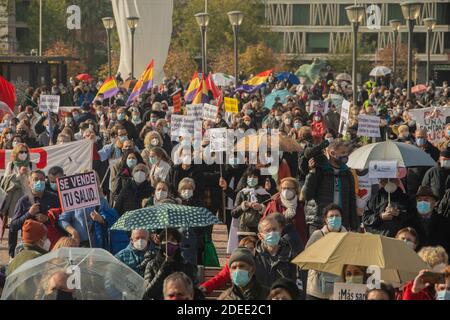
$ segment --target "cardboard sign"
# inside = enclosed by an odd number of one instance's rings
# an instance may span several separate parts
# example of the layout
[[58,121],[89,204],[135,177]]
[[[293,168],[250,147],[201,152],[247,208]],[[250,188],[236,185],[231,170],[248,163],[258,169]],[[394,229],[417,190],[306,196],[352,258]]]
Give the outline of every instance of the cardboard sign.
[[173,107],[173,113],[180,113],[181,111],[181,93],[178,93],[172,97]]
[[397,160],[387,160],[383,161],[379,160],[381,161],[370,161],[369,166],[369,178],[373,179],[378,178],[396,178],[397,176]]
[[333,300],[365,300],[367,288],[367,285],[363,284],[356,284],[338,283],[334,283]]
[[211,152],[226,152],[227,150],[228,140],[227,129],[225,128],[216,128],[214,129],[209,129],[210,148]]
[[349,121],[350,103],[349,101],[345,100],[343,100],[341,107],[341,112],[339,128],[339,133],[345,135],[347,131]]
[[60,107],[60,96],[58,95],[41,95],[40,98],[39,107],[39,111],[44,112],[50,111],[50,112],[54,113],[58,113],[59,105]]
[[417,129],[422,129],[423,128],[427,129],[428,136],[428,140],[432,143],[436,143],[445,137],[444,133],[446,122],[446,118],[450,116],[450,107],[428,107],[430,108],[417,109],[413,109],[408,111],[412,119],[416,121]]
[[210,120],[215,121],[218,111],[218,107],[213,105],[208,104],[204,104],[203,107],[203,113],[202,115],[204,120]]
[[63,212],[71,211],[100,205],[100,200],[95,172],[87,172],[89,173],[77,174],[75,175],[62,177],[57,179],[58,194]]
[[380,128],[380,118],[377,116],[362,115],[358,115],[358,130],[357,135],[359,136],[370,137],[381,137]]
[[203,104],[196,104],[194,105],[188,105],[186,106],[187,112],[187,116],[190,116],[195,118],[195,120],[202,120],[203,116]]
[[225,111],[229,113],[237,113],[239,112],[238,107],[238,100],[234,98],[225,97],[224,100],[225,107]]
[[308,112],[311,114],[312,113],[316,113],[314,112],[320,111],[322,115],[325,115],[328,111],[328,101],[316,100],[312,100],[310,103]]

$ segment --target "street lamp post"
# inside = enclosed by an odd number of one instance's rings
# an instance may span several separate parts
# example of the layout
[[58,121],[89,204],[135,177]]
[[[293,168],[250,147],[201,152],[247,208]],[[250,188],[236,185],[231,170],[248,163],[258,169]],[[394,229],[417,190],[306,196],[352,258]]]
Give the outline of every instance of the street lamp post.
[[422,3],[413,1],[408,1],[400,4],[402,12],[404,18],[407,22],[408,32],[408,51],[407,82],[407,99],[410,99],[411,93],[412,71],[412,35],[414,27],[414,21],[419,17],[421,9]]
[[353,93],[353,105],[356,106],[357,102],[356,66],[357,62],[357,37],[359,25],[361,23],[365,13],[365,7],[358,5],[351,5],[353,6],[345,7],[348,19],[352,25],[353,37],[353,43],[352,66],[352,71]]
[[209,22],[209,15],[206,13],[198,13],[194,16],[201,30],[201,43],[202,63],[202,73],[204,78],[206,78],[207,69],[206,62],[206,54],[207,56],[206,49],[206,32]]
[[135,31],[138,25],[139,19],[139,17],[127,17],[127,23],[129,28],[131,32],[131,42],[132,40],[131,48],[131,56],[132,54],[131,60],[132,64],[131,65],[131,79],[134,79],[134,41]]
[[397,46],[399,29],[401,24],[400,20],[396,19],[394,19],[389,21],[389,23],[393,31],[393,45],[392,47],[393,53],[392,80],[395,86],[396,75],[397,59]]
[[234,73],[235,79],[234,83],[236,89],[238,86],[238,37],[239,27],[242,23],[244,15],[243,12],[239,11],[230,11],[232,12],[228,12],[228,15],[231,26],[232,25],[234,37]]
[[110,78],[112,74],[111,49],[111,32],[115,25],[114,19],[111,17],[104,17],[106,18],[102,18],[102,21],[107,33],[107,44],[108,64],[108,72]]
[[434,18],[427,18],[423,20],[424,24],[427,28],[426,46],[427,54],[426,81],[429,82],[430,80],[430,65],[431,45],[431,38],[434,27],[435,29],[436,23],[436,19]]

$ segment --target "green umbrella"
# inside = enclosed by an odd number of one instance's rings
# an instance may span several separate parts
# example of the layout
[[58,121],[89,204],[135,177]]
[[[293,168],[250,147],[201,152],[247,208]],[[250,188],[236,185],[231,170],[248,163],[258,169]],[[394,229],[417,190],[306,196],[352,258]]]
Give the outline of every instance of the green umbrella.
[[207,226],[215,224],[221,224],[220,220],[207,209],[202,207],[195,207],[172,204],[164,204],[155,206],[148,207],[127,212],[117,220],[117,221],[111,228],[115,230],[123,230],[130,231],[140,229],[152,230],[170,228],[193,227],[198,227]]

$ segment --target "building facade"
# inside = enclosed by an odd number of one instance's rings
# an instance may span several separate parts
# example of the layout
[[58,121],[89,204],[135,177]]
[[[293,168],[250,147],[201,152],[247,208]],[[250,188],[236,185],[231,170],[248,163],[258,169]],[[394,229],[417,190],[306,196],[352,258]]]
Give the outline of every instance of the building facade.
[[[342,48],[351,48],[352,36],[352,29],[346,13],[345,7],[356,4],[353,0],[266,0],[266,23],[268,31],[280,34],[281,41],[280,50],[286,57],[308,62],[317,57],[326,58],[339,54]],[[426,28],[423,24],[423,19],[429,17],[437,18],[437,23],[431,38],[431,53],[432,75],[439,83],[445,78],[450,79],[450,0],[420,0],[423,4],[420,17],[416,21],[413,38],[413,47],[417,53],[415,58],[418,63],[415,74],[418,82],[424,82],[425,68],[427,58],[426,51]],[[362,54],[360,58],[376,62],[377,57],[376,53],[381,49],[392,45],[393,39],[393,33],[388,21],[392,19],[399,19],[402,23],[399,33],[398,41],[407,42],[407,32],[406,23],[403,17],[400,5],[404,0],[359,0],[355,2],[366,7],[377,4],[381,13],[381,29],[371,29],[367,27],[368,14],[366,14],[359,30],[365,49],[372,49],[366,54]]]
[[31,5],[31,0],[0,0],[0,55],[7,55],[16,54],[19,49],[19,44],[22,38],[26,36],[29,32],[27,24],[23,21],[27,12],[27,8]]

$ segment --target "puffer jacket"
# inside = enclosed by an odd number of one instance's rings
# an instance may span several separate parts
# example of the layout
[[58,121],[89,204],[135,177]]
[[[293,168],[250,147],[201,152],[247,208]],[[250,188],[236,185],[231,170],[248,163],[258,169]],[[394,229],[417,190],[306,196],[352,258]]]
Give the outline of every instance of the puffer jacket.
[[249,284],[245,290],[243,290],[239,287],[233,284],[232,287],[226,290],[219,296],[217,300],[266,300],[269,294],[269,289],[263,285],[259,284],[254,276]]
[[338,183],[341,189],[340,195],[340,199],[337,204],[341,206],[343,214],[342,223],[345,228],[351,230],[357,230],[359,223],[356,211],[356,204],[355,183],[353,175],[351,171],[346,165],[342,165],[337,175],[335,175],[334,170],[328,162],[316,168],[315,172],[309,172],[306,178],[303,190],[306,203],[305,212],[306,223],[313,225],[318,228],[322,228],[324,210],[326,206],[334,202],[334,191],[336,176],[338,179]]
[[[141,269],[140,266],[143,261],[146,254],[148,252],[151,254],[155,254],[154,250],[154,246],[150,247],[146,250],[138,250],[133,247],[131,242],[127,247],[119,252],[114,256],[121,261],[142,276],[144,275],[144,270]],[[151,242],[148,244],[152,244]]]
[[116,209],[121,216],[126,212],[142,208],[142,204],[143,200],[148,198],[151,196],[153,189],[149,181],[145,181],[141,184],[137,185],[135,181],[130,179],[124,185],[117,197],[114,205],[114,209]]
[[437,166],[436,166],[429,169],[425,174],[422,181],[422,186],[427,186],[431,188],[435,196],[440,200],[444,195],[446,189],[450,187],[449,174],[450,176],[450,170]]

